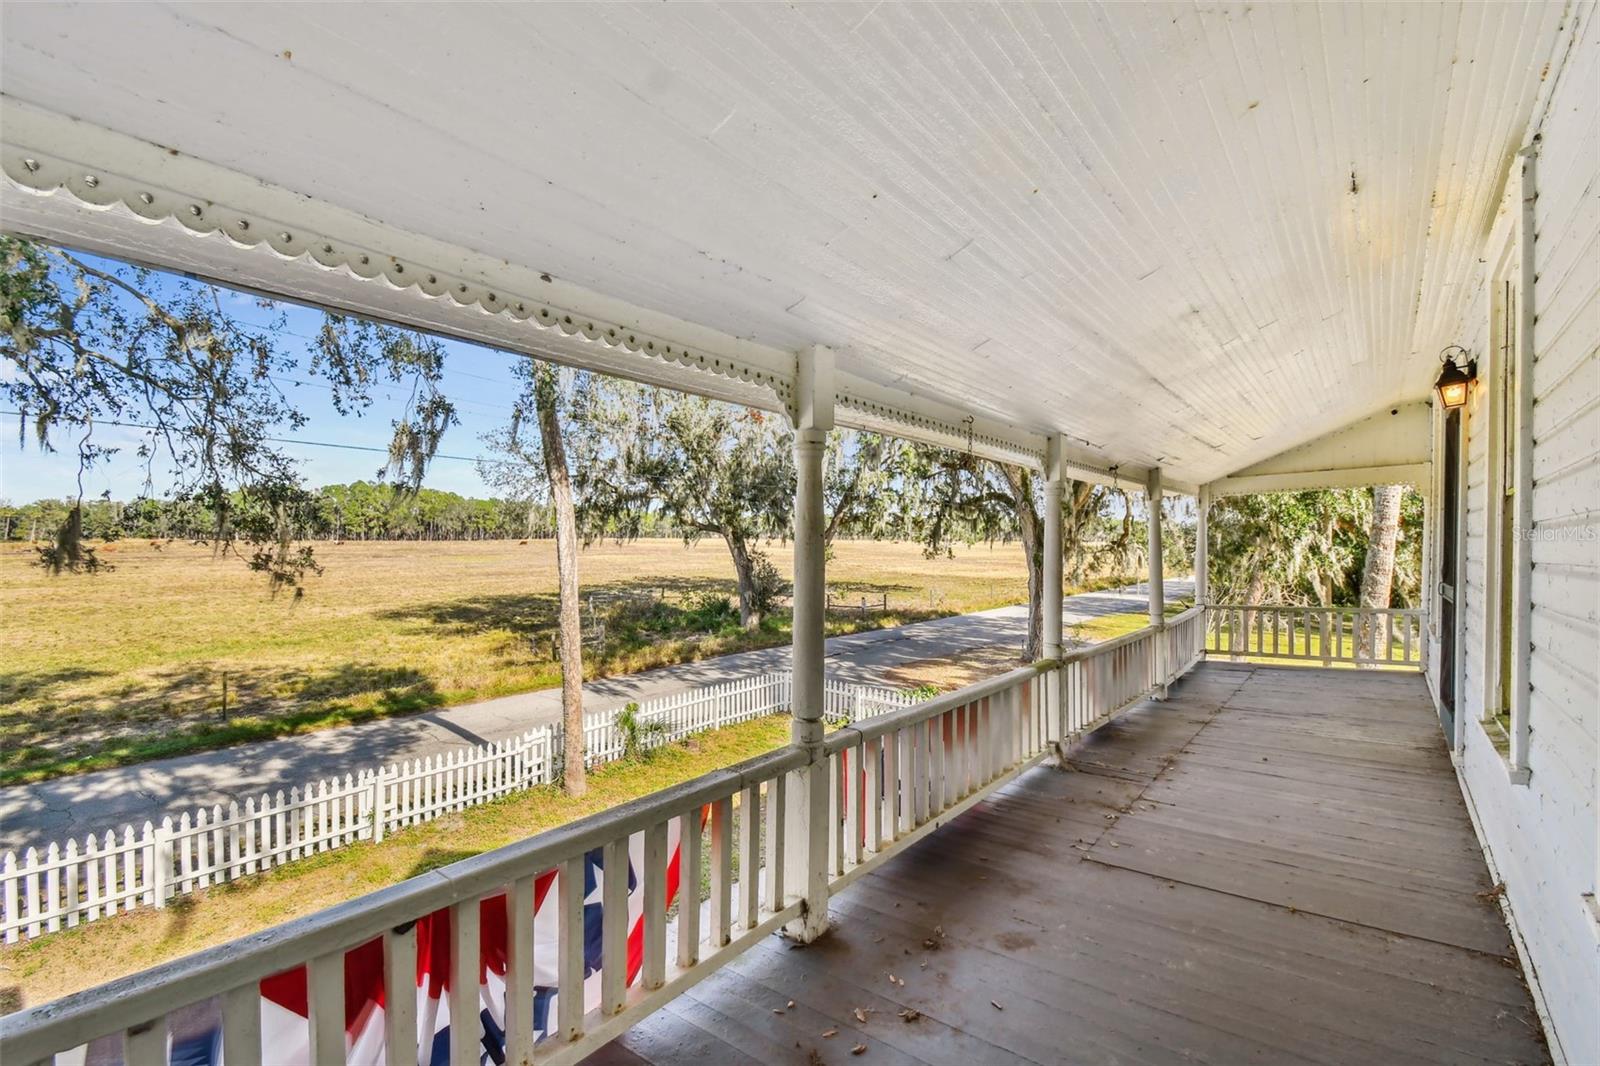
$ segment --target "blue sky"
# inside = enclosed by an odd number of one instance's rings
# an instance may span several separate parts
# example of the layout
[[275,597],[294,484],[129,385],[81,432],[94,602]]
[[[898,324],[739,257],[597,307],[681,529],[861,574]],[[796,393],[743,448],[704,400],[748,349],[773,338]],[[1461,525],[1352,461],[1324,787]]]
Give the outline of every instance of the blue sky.
[[[298,432],[285,427],[275,435],[307,442],[282,446],[296,460],[307,486],[373,479],[382,464],[391,433],[391,422],[401,413],[410,390],[407,384],[375,386],[372,405],[358,417],[341,417],[332,406],[327,388],[302,371],[277,382],[309,420]],[[424,482],[428,487],[482,497],[493,494],[478,476],[475,463],[442,457],[484,455],[481,435],[505,423],[511,415],[511,400],[519,389],[511,374],[512,355],[464,343],[444,341],[449,351],[442,388],[456,407],[460,423],[449,430]],[[43,452],[30,440],[19,442],[14,415],[0,429],[0,497],[14,503],[76,494],[77,454],[63,436],[55,453]],[[132,453],[142,435],[136,430],[101,426],[95,440],[109,446],[121,445],[124,452],[92,468],[84,477],[84,496],[92,498],[108,490],[114,498],[129,499],[141,493],[145,471]],[[321,323],[321,311],[292,305],[277,305],[288,321],[279,343],[286,353],[308,349]],[[259,307],[254,297],[223,290],[226,310],[241,321],[266,324],[277,312]],[[318,446],[308,442],[328,442],[381,449],[376,453]],[[155,467],[157,494],[165,490],[163,466]],[[84,257],[98,266],[114,269],[116,262]]]

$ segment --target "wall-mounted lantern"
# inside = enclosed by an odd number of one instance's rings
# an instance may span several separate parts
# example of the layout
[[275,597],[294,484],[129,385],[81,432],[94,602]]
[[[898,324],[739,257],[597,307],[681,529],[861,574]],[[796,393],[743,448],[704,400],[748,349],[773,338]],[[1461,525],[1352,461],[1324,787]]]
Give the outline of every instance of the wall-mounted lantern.
[[1443,408],[1449,410],[1462,407],[1468,398],[1470,386],[1476,377],[1476,363],[1465,348],[1458,345],[1450,345],[1441,352],[1442,369],[1435,383],[1435,388]]

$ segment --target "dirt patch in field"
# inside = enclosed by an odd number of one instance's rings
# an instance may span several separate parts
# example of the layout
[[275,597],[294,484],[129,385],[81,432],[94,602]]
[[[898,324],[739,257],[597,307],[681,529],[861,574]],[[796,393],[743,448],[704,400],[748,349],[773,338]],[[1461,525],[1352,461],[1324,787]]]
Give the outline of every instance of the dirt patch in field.
[[1012,644],[1002,644],[966,651],[955,656],[914,661],[885,671],[885,682],[897,687],[912,688],[930,684],[944,692],[953,691],[1017,668],[1023,664]]

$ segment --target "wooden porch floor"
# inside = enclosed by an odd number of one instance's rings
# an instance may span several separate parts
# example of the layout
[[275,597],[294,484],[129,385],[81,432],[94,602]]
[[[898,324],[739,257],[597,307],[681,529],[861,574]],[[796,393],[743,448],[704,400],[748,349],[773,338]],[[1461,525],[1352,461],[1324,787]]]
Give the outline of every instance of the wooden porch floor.
[[590,1058],[595,1064],[1150,1062],[1543,1062],[1549,1056],[1511,949],[1429,699],[1417,675],[1207,663],[1174,688],[1170,702],[1140,706],[1089,739],[1075,758],[1078,773],[1038,768],[834,897],[831,934],[807,949],[767,940]]

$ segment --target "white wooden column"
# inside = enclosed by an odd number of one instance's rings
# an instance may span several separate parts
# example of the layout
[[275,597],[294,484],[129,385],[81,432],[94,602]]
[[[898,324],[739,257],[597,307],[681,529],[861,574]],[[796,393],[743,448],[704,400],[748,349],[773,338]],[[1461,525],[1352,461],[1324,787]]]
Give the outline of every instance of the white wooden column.
[[1195,605],[1205,605],[1209,599],[1209,514],[1211,502],[1209,485],[1201,485],[1198,491],[1197,502],[1197,519],[1194,563]]
[[[1146,490],[1148,513],[1147,524],[1148,528],[1149,624],[1159,632],[1155,647],[1157,678],[1165,678],[1168,668],[1165,658],[1166,641],[1158,636],[1165,626],[1164,603],[1164,569],[1163,562],[1161,508],[1162,492],[1161,473],[1159,467],[1151,467],[1147,479]],[[1165,699],[1167,695],[1166,685],[1160,683],[1155,691],[1157,699]]]
[[[1063,653],[1063,551],[1062,508],[1064,488],[1061,459],[1061,441],[1059,436],[1051,436],[1046,443],[1044,490],[1043,494],[1044,522],[1041,601],[1043,658],[1059,660]],[[1044,678],[1047,703],[1045,722],[1054,724],[1057,740],[1067,736],[1062,688],[1063,671],[1057,669]]]
[[1161,503],[1162,497],[1161,473],[1159,468],[1151,468],[1147,478],[1146,490],[1148,515],[1149,616],[1151,625],[1158,626],[1164,624],[1164,573],[1162,551]]
[[828,929],[829,795],[826,754],[822,751],[825,599],[823,456],[827,431],[833,427],[833,352],[818,346],[798,354],[796,392],[794,406],[796,481],[792,642],[792,743],[810,751],[813,761],[793,775],[793,787],[788,790],[789,803],[784,883],[803,903],[804,913],[785,929],[791,937],[804,943],[815,939]]

